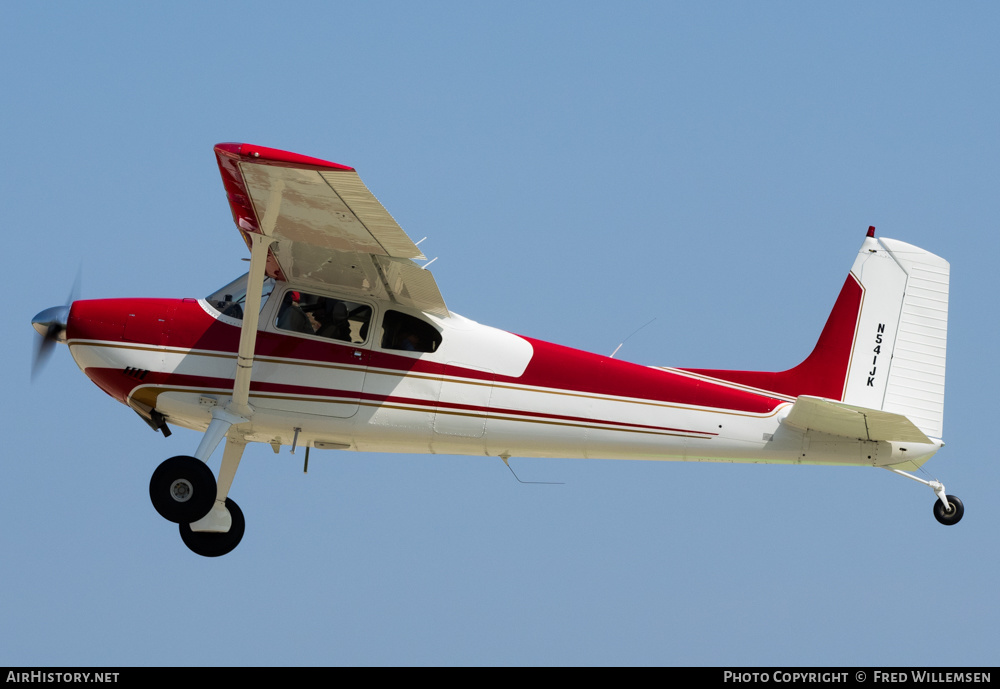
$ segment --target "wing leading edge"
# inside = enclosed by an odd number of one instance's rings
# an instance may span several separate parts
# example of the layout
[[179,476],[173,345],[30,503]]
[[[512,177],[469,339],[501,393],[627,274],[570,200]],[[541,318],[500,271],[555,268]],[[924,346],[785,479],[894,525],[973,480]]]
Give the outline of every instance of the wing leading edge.
[[366,186],[353,168],[280,150],[244,144],[226,143],[214,147],[235,223],[250,247],[249,234],[261,234],[275,239],[268,256],[266,273],[277,279],[319,283],[386,300],[444,317],[450,314],[431,274],[412,260],[426,258]]

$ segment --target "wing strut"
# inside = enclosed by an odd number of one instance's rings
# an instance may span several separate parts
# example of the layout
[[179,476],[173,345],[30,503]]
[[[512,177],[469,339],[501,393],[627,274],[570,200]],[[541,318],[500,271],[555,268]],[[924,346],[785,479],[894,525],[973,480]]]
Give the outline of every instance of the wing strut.
[[271,237],[260,234],[246,233],[251,241],[251,258],[238,353],[236,372],[230,411],[244,417],[248,417],[253,413],[248,401],[254,353],[265,270],[268,249],[275,240]]
[[[207,462],[223,438],[227,436],[231,427],[249,422],[253,412],[248,402],[263,283],[268,249],[274,240],[264,235],[247,233],[251,240],[251,263],[245,300],[235,376],[231,402],[224,407],[213,407],[212,420],[195,454],[197,458]],[[226,495],[221,495],[220,500],[224,502]]]

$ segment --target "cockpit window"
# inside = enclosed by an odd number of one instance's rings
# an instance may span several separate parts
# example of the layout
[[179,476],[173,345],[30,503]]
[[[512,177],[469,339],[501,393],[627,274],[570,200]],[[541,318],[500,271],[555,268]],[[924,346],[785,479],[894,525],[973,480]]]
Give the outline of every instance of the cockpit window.
[[356,344],[365,343],[372,315],[371,306],[334,298],[311,294],[297,290],[287,290],[284,294],[274,325],[280,329]]
[[[243,307],[245,302],[248,279],[248,274],[245,274],[205,298],[210,305],[216,309],[223,315],[242,320],[244,311]],[[263,283],[261,301],[261,310],[275,286],[275,280],[267,276]]]
[[415,317],[396,311],[390,310],[385,313],[383,321],[381,348],[417,352],[432,352],[436,351],[442,340],[440,332],[427,322]]

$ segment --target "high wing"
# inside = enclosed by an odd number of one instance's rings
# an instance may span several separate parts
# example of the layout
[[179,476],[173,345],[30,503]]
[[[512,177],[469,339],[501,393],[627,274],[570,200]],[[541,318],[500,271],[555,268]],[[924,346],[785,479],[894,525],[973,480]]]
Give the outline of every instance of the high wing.
[[267,256],[266,273],[277,279],[330,285],[359,294],[386,300],[444,317],[450,315],[431,273],[411,260],[426,258],[366,186],[353,168],[280,150],[247,144],[221,143],[214,148],[235,223],[250,248],[252,233],[274,238]]

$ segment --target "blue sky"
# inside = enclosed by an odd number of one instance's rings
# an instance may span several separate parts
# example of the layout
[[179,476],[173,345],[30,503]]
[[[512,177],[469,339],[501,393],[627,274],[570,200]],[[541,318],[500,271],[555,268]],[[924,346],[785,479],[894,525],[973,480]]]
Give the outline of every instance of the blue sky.
[[[7,3],[0,16],[2,162],[0,200],[8,256],[3,410],[0,665],[380,665],[420,664],[853,665],[996,665],[998,467],[990,427],[995,401],[996,282],[1000,9],[989,3],[618,3],[540,3],[247,3],[243,4]],[[513,458],[520,477],[564,485],[520,485],[498,459],[316,452],[303,476],[299,456],[254,446],[245,455],[232,492],[247,516],[247,535],[236,552],[212,561],[192,555],[148,503],[148,476],[164,457],[193,452],[199,435],[180,428],[166,441],[87,381],[62,347],[31,383],[32,315],[65,300],[79,270],[82,297],[205,296],[246,269],[211,149],[219,141],[250,141],[352,165],[427,255],[449,308],[496,327],[606,354],[648,320],[617,357],[648,364],[770,370],[792,367],[812,348],[868,226],[946,257],[952,269],[944,449],[925,467],[966,503],[966,519],[951,529],[936,524],[931,490],[880,470]]]

